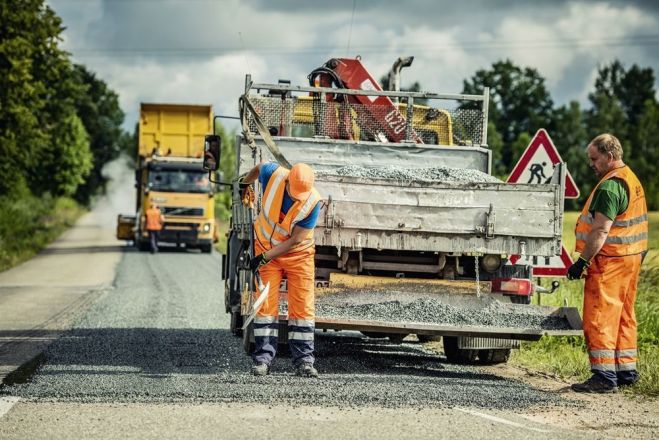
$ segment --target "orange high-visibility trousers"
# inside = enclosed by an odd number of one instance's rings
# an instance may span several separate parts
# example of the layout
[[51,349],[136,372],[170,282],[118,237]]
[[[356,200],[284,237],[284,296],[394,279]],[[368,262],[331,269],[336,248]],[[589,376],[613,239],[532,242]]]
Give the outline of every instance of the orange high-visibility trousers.
[[636,372],[637,352],[637,325],[634,308],[641,263],[641,254],[621,257],[611,257],[596,255],[591,262],[585,282],[584,295],[583,330],[588,349],[591,370],[615,381],[615,377]]
[[[287,279],[288,297],[288,338],[293,362],[296,366],[303,362],[314,363],[315,300],[314,302],[315,268],[314,260],[315,250],[313,245],[304,250],[278,257],[258,269],[264,284],[270,283],[270,288],[268,296],[254,320],[255,351],[252,357],[255,362],[270,364],[276,355],[279,325],[278,321],[279,311],[279,287],[284,275]],[[255,245],[255,255],[261,254],[264,250],[257,241]]]

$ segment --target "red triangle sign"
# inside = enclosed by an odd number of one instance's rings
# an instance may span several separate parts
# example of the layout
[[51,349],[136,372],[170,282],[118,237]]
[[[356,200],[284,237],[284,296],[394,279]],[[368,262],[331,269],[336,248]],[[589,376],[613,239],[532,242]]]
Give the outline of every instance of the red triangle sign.
[[[546,183],[551,178],[553,171],[553,165],[563,162],[557,150],[545,129],[539,129],[536,133],[514,168],[507,180],[508,183]],[[566,183],[565,198],[578,198],[580,194],[578,189],[568,170],[566,173]]]
[[512,255],[508,260],[506,264],[514,265],[518,263],[532,265],[533,267],[533,271],[532,275],[535,277],[561,277],[566,275],[568,269],[573,263],[572,259],[563,245],[560,256],[543,257],[539,256],[526,256],[523,258],[518,255]]

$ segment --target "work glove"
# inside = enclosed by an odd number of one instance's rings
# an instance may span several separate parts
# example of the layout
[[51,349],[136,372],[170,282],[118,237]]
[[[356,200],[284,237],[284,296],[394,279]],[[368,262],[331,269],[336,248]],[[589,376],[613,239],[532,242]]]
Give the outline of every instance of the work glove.
[[568,269],[567,276],[568,280],[576,280],[581,279],[584,273],[585,269],[589,267],[590,263],[582,257],[578,257],[580,258]]
[[255,274],[256,274],[259,268],[268,263],[269,260],[265,257],[265,253],[263,253],[251,259],[249,264],[251,272]]
[[236,180],[239,185],[240,198],[244,206],[252,207],[254,206],[255,196],[252,185],[244,182],[246,175],[242,175]]

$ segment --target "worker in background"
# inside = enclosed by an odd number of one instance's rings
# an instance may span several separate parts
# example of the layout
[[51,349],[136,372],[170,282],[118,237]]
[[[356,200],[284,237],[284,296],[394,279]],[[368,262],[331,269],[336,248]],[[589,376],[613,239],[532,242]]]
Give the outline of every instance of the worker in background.
[[161,212],[158,206],[152,205],[146,212],[146,229],[149,235],[150,245],[150,249],[152,254],[158,252],[158,246],[159,234],[164,224],[164,217]]
[[644,191],[637,177],[623,161],[623,152],[619,139],[609,134],[603,134],[593,139],[586,149],[590,166],[601,179],[588,198],[576,225],[576,251],[581,254],[578,260],[569,268],[567,276],[570,280],[580,279],[585,273],[583,328],[593,377],[584,382],[572,385],[572,389],[577,392],[609,393],[616,392],[619,386],[631,385],[638,381],[637,360],[637,326],[634,309],[637,287],[641,264],[647,250],[648,241],[648,219]]
[[263,190],[259,215],[254,223],[255,255],[250,262],[250,267],[255,274],[258,270],[264,284],[270,283],[269,295],[254,319],[255,350],[252,356],[254,363],[252,374],[259,376],[267,375],[276,354],[278,337],[279,287],[283,277],[287,277],[288,295],[288,339],[296,375],[308,377],[317,377],[318,373],[314,365],[315,306],[314,301],[315,270],[314,263],[315,247],[313,235],[320,209],[320,196],[314,187],[314,172],[308,165],[300,163],[294,165],[290,171],[272,162],[259,164],[238,181],[243,186],[250,184],[258,178],[260,185]]

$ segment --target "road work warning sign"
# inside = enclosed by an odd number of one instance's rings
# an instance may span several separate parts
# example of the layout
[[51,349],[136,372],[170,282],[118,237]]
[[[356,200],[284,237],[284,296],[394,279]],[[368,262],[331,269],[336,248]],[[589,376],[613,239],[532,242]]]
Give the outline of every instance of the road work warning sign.
[[[563,161],[546,130],[540,129],[536,133],[514,168],[507,180],[507,183],[545,184],[550,182],[554,166]],[[511,256],[507,264],[523,264],[533,266],[533,276],[540,277],[561,277],[567,275],[567,269],[574,263],[563,245],[560,255],[548,257],[528,256],[521,257],[517,255]],[[580,193],[570,173],[566,171],[565,198],[578,198]]]
[[[514,168],[507,180],[508,183],[519,183],[538,184],[549,183],[552,175],[554,166],[563,161],[546,130],[540,129],[536,133]],[[565,198],[578,198],[580,194],[578,189],[569,171],[566,172],[565,193]]]

